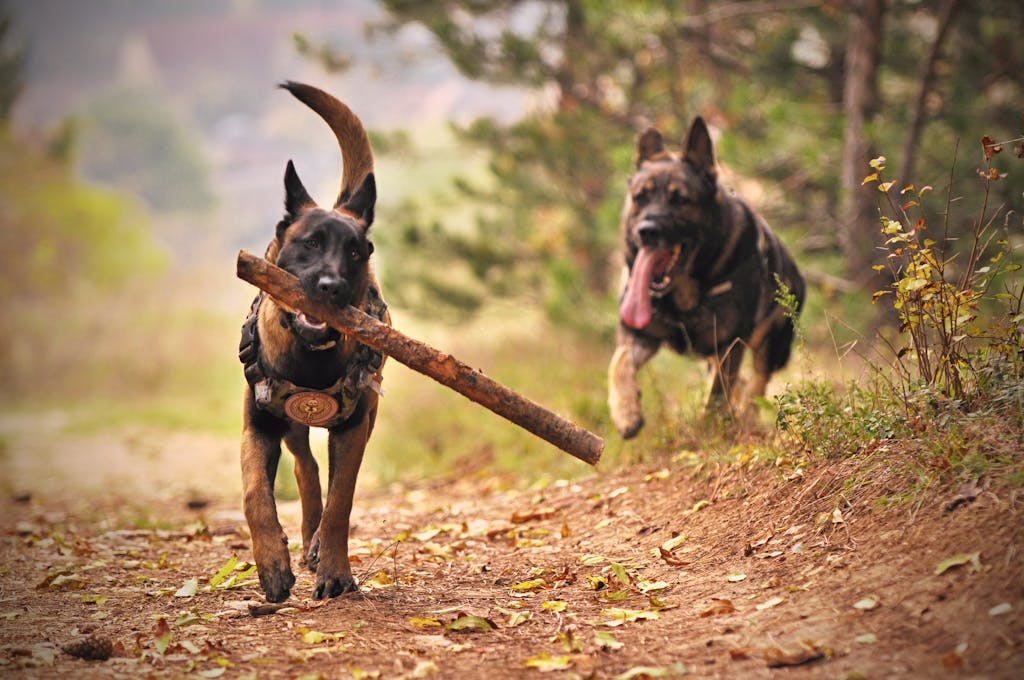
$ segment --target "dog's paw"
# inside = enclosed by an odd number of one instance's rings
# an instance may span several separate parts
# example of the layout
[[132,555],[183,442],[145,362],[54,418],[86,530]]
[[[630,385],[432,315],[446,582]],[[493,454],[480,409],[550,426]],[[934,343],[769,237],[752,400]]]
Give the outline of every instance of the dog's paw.
[[316,584],[313,595],[313,598],[317,600],[336,597],[347,592],[354,592],[358,590],[358,586],[354,578],[350,575],[346,575],[329,577],[325,575],[318,574],[316,580]]
[[645,425],[645,421],[642,416],[620,427],[617,422],[616,424],[617,428],[619,431],[622,438],[626,440],[634,438]]
[[317,530],[310,541],[309,545],[305,549],[302,561],[307,568],[313,573],[317,572],[320,559],[320,532]]
[[289,566],[275,568],[258,567],[259,580],[268,602],[282,602],[288,599],[291,589],[295,582],[295,578]]

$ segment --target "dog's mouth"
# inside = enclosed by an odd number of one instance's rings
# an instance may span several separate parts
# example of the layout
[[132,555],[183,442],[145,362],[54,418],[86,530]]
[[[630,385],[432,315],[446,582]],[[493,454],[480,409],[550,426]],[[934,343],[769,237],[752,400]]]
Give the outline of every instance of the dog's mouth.
[[620,319],[629,327],[636,329],[643,329],[650,323],[652,316],[652,297],[660,297],[671,287],[673,272],[680,260],[681,246],[676,245],[670,248],[662,247],[644,247],[639,250],[632,266],[628,282],[619,307]]
[[325,322],[313,316],[300,312],[295,312],[292,316],[291,321],[292,331],[305,342],[309,349],[316,350],[327,349],[334,346],[339,334]]

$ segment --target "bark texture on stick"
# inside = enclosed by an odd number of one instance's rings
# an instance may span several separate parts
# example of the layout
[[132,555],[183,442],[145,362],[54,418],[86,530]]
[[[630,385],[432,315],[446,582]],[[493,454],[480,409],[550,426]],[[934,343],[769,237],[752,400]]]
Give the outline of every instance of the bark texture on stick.
[[320,319],[339,331],[389,356],[418,372],[428,376],[592,466],[599,461],[604,445],[601,438],[524,397],[450,355],[412,338],[352,307],[341,309],[308,299],[295,277],[260,257],[241,250],[237,262],[238,277],[262,289],[289,308],[301,311]]

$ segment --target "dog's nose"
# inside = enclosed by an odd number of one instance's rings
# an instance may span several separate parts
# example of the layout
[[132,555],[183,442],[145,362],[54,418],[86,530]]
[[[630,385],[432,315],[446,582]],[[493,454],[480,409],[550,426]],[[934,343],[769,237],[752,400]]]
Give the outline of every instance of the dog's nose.
[[339,276],[330,274],[320,275],[317,281],[317,289],[321,295],[337,304],[348,304],[349,288],[347,282]]
[[637,234],[643,246],[650,246],[655,244],[658,240],[661,234],[661,230],[656,222],[649,220],[645,220],[638,225],[637,230]]

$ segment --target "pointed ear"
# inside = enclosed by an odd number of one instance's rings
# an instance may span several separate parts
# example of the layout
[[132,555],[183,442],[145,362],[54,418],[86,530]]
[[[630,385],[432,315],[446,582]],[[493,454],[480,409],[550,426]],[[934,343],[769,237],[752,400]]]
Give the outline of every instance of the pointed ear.
[[650,126],[639,137],[635,162],[636,167],[639,168],[643,162],[663,153],[665,150],[662,134],[656,129]]
[[295,170],[293,162],[289,159],[286,169],[284,178],[285,194],[285,206],[287,215],[293,218],[297,217],[305,207],[315,206],[315,203],[306,190],[298,176]]
[[376,189],[374,172],[367,174],[358,188],[349,196],[347,190],[339,199],[339,203],[334,207],[341,207],[357,216],[363,221],[368,229],[374,220],[374,210],[376,199]]
[[712,140],[706,125],[702,118],[698,115],[693,122],[683,146],[684,154],[684,161],[696,170],[713,179],[717,174],[714,157]]

